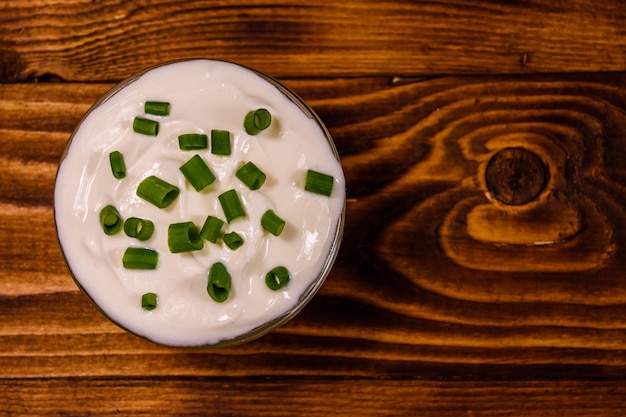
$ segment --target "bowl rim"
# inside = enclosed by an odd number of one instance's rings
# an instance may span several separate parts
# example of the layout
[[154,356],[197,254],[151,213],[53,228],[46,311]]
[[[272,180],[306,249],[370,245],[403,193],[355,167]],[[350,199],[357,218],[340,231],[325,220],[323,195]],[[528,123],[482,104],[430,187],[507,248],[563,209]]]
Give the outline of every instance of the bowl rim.
[[[292,307],[273,319],[234,337],[220,340],[214,343],[204,343],[192,345],[181,345],[158,342],[149,337],[131,330],[118,321],[110,317],[83,286],[71,268],[64,248],[59,235],[59,228],[57,220],[56,192],[53,197],[53,215],[56,238],[67,269],[72,279],[79,289],[105,318],[123,330],[138,337],[156,344],[176,348],[217,348],[242,344],[259,338],[269,333],[273,330],[283,325],[298,314],[313,298],[326,280],[336,260],[343,238],[345,224],[346,198],[344,183],[344,195],[342,208],[334,231],[332,235],[332,243],[318,276],[311,282],[299,296],[297,301]],[[252,72],[271,84],[292,102],[298,106],[305,115],[316,122],[321,129],[333,154],[341,166],[341,160],[340,155],[329,131],[319,116],[300,96],[277,79],[254,68],[227,60],[206,58],[185,58],[165,62],[150,66],[131,75],[114,86],[97,99],[84,114],[69,137],[59,161],[55,176],[55,190],[58,184],[59,172],[62,164],[67,156],[71,145],[80,127],[93,111],[110,99],[126,87],[154,69],[182,62],[197,61],[220,62],[237,66]]]

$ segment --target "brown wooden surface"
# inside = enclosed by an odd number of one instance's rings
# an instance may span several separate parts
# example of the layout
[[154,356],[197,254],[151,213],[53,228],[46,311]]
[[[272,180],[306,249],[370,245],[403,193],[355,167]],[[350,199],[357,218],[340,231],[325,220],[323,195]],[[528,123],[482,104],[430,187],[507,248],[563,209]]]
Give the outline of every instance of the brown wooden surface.
[[[536,416],[624,416],[626,411],[626,7],[619,1],[364,1],[275,2],[0,0],[0,391],[0,415],[155,415]],[[317,296],[297,317],[273,333],[251,343],[217,350],[163,348],[125,333],[103,318],[77,289],[66,270],[56,241],[52,213],[54,178],[60,156],[73,129],[90,105],[117,82],[145,66],[188,56],[234,60],[274,75],[308,101],[329,127],[339,149],[347,179],[347,221],[343,245],[335,267]]]

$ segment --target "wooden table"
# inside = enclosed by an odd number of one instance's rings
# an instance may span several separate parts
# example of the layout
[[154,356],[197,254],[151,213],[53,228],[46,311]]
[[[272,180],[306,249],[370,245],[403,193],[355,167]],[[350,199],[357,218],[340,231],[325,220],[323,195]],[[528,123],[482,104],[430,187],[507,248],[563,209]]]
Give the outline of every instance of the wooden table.
[[[327,416],[622,416],[626,414],[626,55],[626,7],[621,0],[435,1],[244,1],[1,0],[0,9],[0,416],[106,415]],[[273,333],[249,344],[216,350],[165,348],[129,335],[102,317],[79,291],[66,271],[55,237],[52,211],[54,179],[61,152],[82,115],[99,96],[128,75],[159,62],[190,57],[218,58],[246,64],[277,77],[307,100],[325,121],[335,139],[347,178],[347,221],[344,242],[335,267],[315,299],[297,317]]]

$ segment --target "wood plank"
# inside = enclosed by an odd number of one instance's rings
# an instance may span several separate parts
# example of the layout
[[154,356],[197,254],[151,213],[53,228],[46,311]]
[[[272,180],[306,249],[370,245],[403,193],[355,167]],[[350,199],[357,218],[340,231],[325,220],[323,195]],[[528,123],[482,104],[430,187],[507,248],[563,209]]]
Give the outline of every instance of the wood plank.
[[[577,376],[592,378],[621,377],[626,367],[626,300],[622,287],[625,269],[626,197],[625,155],[626,99],[624,74],[579,74],[512,77],[453,77],[430,79],[353,78],[349,79],[290,79],[287,84],[312,103],[336,139],[348,181],[347,223],[343,245],[335,267],[315,300],[297,317],[275,333],[248,345],[215,351],[165,349],[126,334],[102,318],[75,287],[65,269],[52,224],[52,196],[55,166],[69,135],[91,103],[113,84],[0,84],[0,124],[0,209],[4,216],[0,228],[0,377],[155,376],[296,376],[424,378],[511,377],[544,378]],[[521,148],[538,156],[547,179],[540,192],[525,204],[513,205],[492,196],[485,178],[490,159],[506,148]],[[510,184],[525,184],[527,173],[515,171]]]
[[92,379],[63,379],[0,380],[0,404],[5,404],[3,411],[10,416],[42,416],[83,415],[103,416],[114,415],[145,415],[176,416],[199,415],[226,416],[283,416],[300,415],[304,409],[307,416],[403,416],[412,415],[445,417],[450,416],[586,416],[603,417],[623,415],[626,391],[621,381],[601,381],[585,382],[573,380],[500,382],[393,380],[264,379],[243,381],[238,379],[130,379],[124,380]]
[[[574,329],[566,331],[545,326],[533,328],[514,327],[510,329],[485,326],[465,326],[400,316],[341,300],[319,296],[297,317],[273,333],[251,343],[223,349],[179,349],[163,347],[125,333],[107,321],[78,293],[2,298],[3,317],[9,317],[0,328],[0,367],[4,378],[32,377],[113,376],[117,377],[168,376],[252,377],[271,376],[387,377],[458,378],[519,378],[597,378],[620,377],[626,369],[626,356],[620,331]],[[363,317],[379,317],[376,324],[363,323]],[[589,340],[594,333],[602,335]]]
[[120,80],[143,68],[169,60],[193,57],[205,57],[230,60],[254,67],[277,77],[326,77],[388,75],[480,74],[579,71],[626,71],[626,39],[623,28],[626,12],[620,0],[576,0],[565,2],[538,0],[507,2],[489,2],[477,0],[408,2],[399,0],[328,1],[295,5],[287,1],[250,0],[233,4],[226,2],[187,2],[160,0],[148,4],[118,0],[91,2],[65,0],[0,2],[0,82],[30,79],[62,79],[70,81],[101,81]]

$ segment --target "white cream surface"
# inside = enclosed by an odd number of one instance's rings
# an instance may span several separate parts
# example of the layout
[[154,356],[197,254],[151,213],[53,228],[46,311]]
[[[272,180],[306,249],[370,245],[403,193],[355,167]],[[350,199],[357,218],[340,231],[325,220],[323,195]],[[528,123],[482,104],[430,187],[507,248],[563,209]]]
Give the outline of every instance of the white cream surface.
[[[80,286],[108,317],[125,329],[159,343],[176,346],[209,345],[238,337],[292,310],[327,265],[339,226],[345,202],[345,182],[341,166],[319,124],[273,85],[250,70],[227,62],[208,60],[191,60],[168,64],[152,69],[118,91],[88,113],[74,134],[59,168],[55,190],[55,220],[60,243],[70,270]],[[234,252],[220,241],[216,244],[205,241],[203,250],[184,253],[169,253],[166,228],[172,223],[192,221],[200,228],[209,214],[226,220],[217,198],[219,194],[230,189],[237,190],[246,210],[247,216],[225,224],[224,232],[237,231],[246,243]],[[152,219],[156,230],[149,240],[142,242],[119,233],[110,237],[103,232],[99,218],[100,209],[109,204],[115,206],[123,218],[136,217]],[[166,209],[160,209],[136,196],[137,184],[152,174],[180,188],[178,199]],[[178,168],[195,154],[200,155],[218,179],[201,192],[195,191]],[[206,290],[209,268],[216,262],[224,262],[232,278],[232,288],[228,299],[222,303],[213,302]],[[147,247],[158,251],[159,261],[156,270],[130,270],[122,267],[122,255],[127,247]],[[236,168],[250,160],[267,174],[267,180],[260,190],[251,191],[235,176]],[[333,190],[330,198],[303,190],[308,168],[334,176]],[[243,128],[243,120],[247,112],[259,108],[268,108],[273,118],[269,128],[254,136],[248,135]],[[228,156],[213,155],[210,150],[210,132],[213,128],[231,131],[232,154]],[[285,266],[292,276],[288,285],[277,292],[267,288],[264,278],[267,271],[279,265]],[[185,151],[179,149],[178,136],[185,133],[205,133],[209,138],[209,149]],[[265,232],[260,225],[261,215],[270,208],[287,222],[283,233],[277,237]],[[155,137],[138,134],[131,127],[136,115],[160,121],[160,133]],[[117,150],[123,154],[127,171],[126,178],[117,179],[112,175],[108,155]],[[143,105],[147,101],[166,101],[172,103],[170,116],[145,115]],[[158,297],[158,308],[148,312],[141,307],[141,294],[154,291]]]

